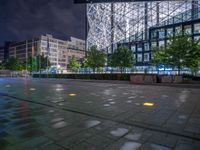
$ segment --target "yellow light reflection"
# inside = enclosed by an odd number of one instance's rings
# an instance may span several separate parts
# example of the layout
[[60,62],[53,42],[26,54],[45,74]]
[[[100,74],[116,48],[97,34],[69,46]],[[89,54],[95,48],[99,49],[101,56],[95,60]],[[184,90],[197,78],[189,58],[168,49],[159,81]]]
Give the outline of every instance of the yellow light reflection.
[[146,102],[142,104],[145,106],[151,106],[149,107],[154,106],[154,103],[150,102]]
[[76,96],[76,94],[74,93],[69,93],[71,94],[67,94],[72,97]]

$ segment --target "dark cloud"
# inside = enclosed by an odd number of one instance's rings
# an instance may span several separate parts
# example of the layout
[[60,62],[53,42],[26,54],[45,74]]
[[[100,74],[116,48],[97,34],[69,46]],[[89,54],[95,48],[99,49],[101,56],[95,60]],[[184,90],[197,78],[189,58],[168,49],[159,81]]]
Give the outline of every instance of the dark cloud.
[[73,4],[73,0],[0,0],[0,44],[2,45],[4,41],[19,40],[28,39],[39,35],[48,33],[53,35],[58,38],[65,39],[70,38],[68,37],[73,36],[84,39],[85,37],[85,6],[78,4]]

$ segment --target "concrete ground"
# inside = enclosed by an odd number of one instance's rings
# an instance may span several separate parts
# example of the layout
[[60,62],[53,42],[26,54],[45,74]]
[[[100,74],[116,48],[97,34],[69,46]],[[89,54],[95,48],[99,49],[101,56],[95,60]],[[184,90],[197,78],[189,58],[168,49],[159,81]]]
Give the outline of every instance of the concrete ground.
[[0,149],[5,150],[76,150],[164,150],[200,150],[200,88],[189,88],[185,85],[177,87],[146,85],[131,85],[127,83],[117,83],[113,81],[109,83],[91,82],[87,82],[72,80],[23,79],[22,79],[0,78]]

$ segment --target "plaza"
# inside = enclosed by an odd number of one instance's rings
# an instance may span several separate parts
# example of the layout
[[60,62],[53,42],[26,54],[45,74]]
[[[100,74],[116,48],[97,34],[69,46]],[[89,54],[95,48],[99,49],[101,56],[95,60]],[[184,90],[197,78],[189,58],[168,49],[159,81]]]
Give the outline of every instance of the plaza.
[[199,99],[200,95],[198,86],[178,85],[180,86],[146,85],[132,85],[127,82],[111,81],[104,82],[82,80],[50,79],[0,78],[0,149],[7,150],[35,149],[40,150],[105,150],[133,150],[137,149],[142,150],[196,150],[200,149],[200,103]]

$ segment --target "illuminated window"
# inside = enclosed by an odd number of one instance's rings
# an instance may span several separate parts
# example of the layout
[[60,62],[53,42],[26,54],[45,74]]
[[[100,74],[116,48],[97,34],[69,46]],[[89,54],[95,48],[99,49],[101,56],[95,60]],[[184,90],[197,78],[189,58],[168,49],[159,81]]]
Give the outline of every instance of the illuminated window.
[[192,33],[191,26],[192,25],[188,25],[184,27],[184,29],[187,34],[191,34]]
[[161,29],[159,32],[159,38],[161,39],[165,38],[165,33],[164,29]]
[[194,33],[200,33],[200,23],[196,24],[194,24]]
[[145,53],[144,56],[144,61],[149,61],[149,53]]
[[137,54],[137,62],[142,62],[142,54]]
[[167,31],[167,37],[171,37],[173,34],[173,28],[168,28]]
[[142,44],[138,44],[137,51],[141,52],[142,50]]
[[155,42],[151,42],[151,48],[153,49],[157,47],[157,43]]
[[149,51],[149,44],[147,43],[144,44],[144,49],[145,51]]
[[136,46],[134,45],[131,46],[131,51],[134,52],[136,51]]
[[165,42],[163,41],[159,41],[159,47],[164,47]]

